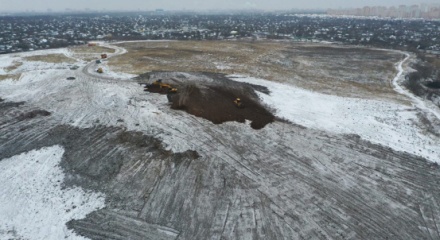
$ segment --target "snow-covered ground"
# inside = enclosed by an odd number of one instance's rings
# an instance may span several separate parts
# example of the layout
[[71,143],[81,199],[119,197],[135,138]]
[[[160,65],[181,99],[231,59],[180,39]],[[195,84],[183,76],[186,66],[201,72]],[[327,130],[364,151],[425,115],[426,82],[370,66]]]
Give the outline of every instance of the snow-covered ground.
[[262,100],[277,111],[276,115],[297,124],[316,129],[345,134],[357,134],[364,139],[387,146],[399,151],[409,152],[426,158],[432,161],[440,162],[440,140],[436,137],[425,133],[413,123],[417,121],[417,112],[414,108],[394,103],[374,100],[352,98],[348,98],[318,93],[300,89],[290,85],[282,84],[254,78],[234,75],[233,80],[266,86],[271,91],[270,95],[258,93]]
[[104,207],[104,196],[99,193],[86,192],[80,188],[61,189],[64,178],[63,170],[58,166],[65,150],[59,146],[53,146],[28,152],[6,159],[0,160],[0,180],[1,184],[0,193],[0,239],[51,239],[55,240],[64,239],[84,239],[66,228],[66,223],[71,220],[84,218],[88,213]]
[[[263,101],[277,110],[277,116],[288,119],[293,122],[307,127],[345,134],[357,134],[367,140],[388,146],[396,150],[409,152],[426,158],[432,161],[440,161],[440,142],[438,138],[422,131],[417,125],[417,109],[430,112],[439,117],[438,110],[434,109],[423,101],[414,97],[400,86],[399,82],[404,72],[402,65],[406,59],[396,64],[398,73],[393,82],[396,91],[410,97],[416,108],[391,102],[354,98],[349,98],[323,94],[301,89],[292,85],[278,83],[250,77],[236,76],[230,76],[237,81],[247,82],[265,86],[271,91],[271,95],[259,94]],[[113,125],[119,118],[124,120],[124,125],[131,130],[140,130],[135,125],[140,123],[156,127],[160,126],[162,121],[172,122],[173,116],[164,115],[157,106],[166,105],[166,100],[162,100],[154,96],[143,96],[144,100],[138,103],[129,96],[143,92],[136,83],[123,83],[110,85],[104,81],[110,79],[127,80],[134,75],[112,72],[105,61],[101,64],[90,63],[83,72],[92,77],[105,78],[90,85],[89,80],[72,82],[64,81],[64,76],[72,71],[67,68],[65,64],[53,64],[38,62],[26,62],[13,72],[25,72],[22,76],[20,81],[6,80],[0,83],[4,91],[0,91],[4,98],[14,101],[31,101],[43,103],[47,101],[47,96],[53,94],[87,95],[89,102],[80,108],[73,103],[66,105],[62,102],[49,103],[53,110],[63,116],[64,122],[84,127],[91,127],[96,120],[107,125]],[[172,140],[173,136],[164,136],[164,142],[169,144],[170,149],[188,150],[183,145]],[[115,53],[110,56],[115,56],[127,52],[123,48],[103,43],[103,46],[115,49]],[[94,67],[104,67],[104,74],[100,75],[94,72]],[[58,79],[59,83],[51,87],[50,92],[45,89],[53,80]],[[69,51],[61,50],[51,50],[50,53],[63,53],[68,56]],[[84,91],[99,92],[103,94],[85,94]],[[10,55],[5,55],[0,58],[10,59]]]
[[4,56],[0,56],[0,74],[7,74],[7,71],[4,69],[12,65],[15,60],[20,59],[16,57],[14,57],[11,55],[2,55]]
[[[61,49],[57,49],[43,50],[28,52],[12,54],[6,54],[0,56],[0,74],[13,74],[30,72],[39,70],[68,69],[71,64],[67,63],[50,63],[38,61],[28,61],[24,58],[28,57],[40,55],[57,54],[62,54],[70,58],[72,57],[70,51],[67,49],[63,48]],[[22,63],[14,69],[9,71],[5,71],[7,67],[14,65],[15,62]],[[78,64],[83,64],[85,63],[78,62]]]
[[[290,160],[281,155],[272,163],[269,155],[285,149],[296,136],[292,134],[282,145],[276,143],[282,139],[278,136],[280,125],[291,126],[283,123],[274,123],[257,132],[239,123],[226,123],[218,128],[208,121],[191,116],[184,112],[171,110],[165,96],[145,93],[136,82],[127,80],[131,75],[123,76],[109,68],[104,61],[105,74],[94,74],[95,63],[86,63],[79,60],[76,64],[84,69],[70,70],[67,63],[56,64],[24,61],[21,57],[34,52],[0,56],[0,68],[5,68],[18,59],[24,63],[12,72],[22,75],[18,81],[10,79],[0,81],[0,97],[8,101],[25,102],[27,106],[49,111],[51,120],[59,124],[66,124],[82,129],[98,126],[114,126],[143,133],[161,141],[165,148],[176,153],[191,150],[199,151],[202,156],[213,156],[224,161],[245,173],[248,179],[258,180],[256,186],[264,186],[257,190],[278,201],[273,206],[291,201],[292,205],[279,206],[293,211],[302,207],[308,211],[309,207],[295,204],[308,201],[312,198],[295,201],[279,193],[307,192],[308,188],[288,185],[299,180],[288,173],[284,174],[285,186],[296,190],[287,191],[277,183],[270,181],[279,175],[263,175],[268,165],[261,165],[251,171],[252,165],[266,161],[273,167],[281,160]],[[270,95],[260,94],[261,99],[276,110],[276,115],[297,124],[316,129],[339,134],[357,134],[364,139],[390,147],[396,150],[409,152],[439,163],[440,143],[439,138],[422,131],[417,113],[424,111],[432,115],[430,106],[420,107],[419,103],[413,107],[399,103],[328,95],[305,90],[291,85],[272,82],[267,80],[235,75],[231,79],[265,86],[271,91]],[[84,218],[86,214],[104,207],[104,196],[99,193],[86,192],[80,188],[62,189],[63,173],[59,166],[64,150],[60,145],[24,153],[7,159],[0,159],[0,217],[0,239],[18,238],[33,239],[76,239],[81,238],[66,228],[65,223],[72,219]],[[354,158],[363,158],[368,155],[355,149],[344,157],[349,160],[334,169],[333,161],[323,157],[329,152],[319,151],[293,154],[317,160],[310,165],[318,166],[324,162],[323,172],[334,170],[338,178],[350,168],[352,159],[373,169],[380,168],[381,164],[359,161]],[[246,146],[245,141],[233,142],[235,135],[263,142],[261,148],[254,149],[248,148],[240,149],[240,153],[259,154],[245,158],[241,155],[228,155],[229,147]],[[400,61],[397,66],[399,73],[394,80],[397,87],[404,70]],[[60,53],[75,58],[70,51],[63,49],[47,51]],[[117,49],[113,56],[126,52],[122,48],[105,45]],[[313,144],[315,135],[300,144]],[[343,181],[351,181],[354,177],[347,173]],[[237,220],[242,218],[241,212],[236,215]],[[73,75],[76,80],[65,80]],[[369,191],[371,185],[362,185]],[[354,186],[360,182],[353,181],[350,185]],[[361,207],[372,202],[367,200]],[[259,138],[265,131],[267,136]],[[338,185],[334,189],[345,189]],[[345,155],[337,150],[335,154]],[[316,155],[324,160],[320,162]],[[227,183],[221,179],[221,185]],[[288,216],[282,212],[279,216]],[[219,145],[214,140],[224,143]],[[350,197],[350,202],[357,201]],[[391,173],[398,170],[390,169]],[[252,142],[249,146],[257,145]]]

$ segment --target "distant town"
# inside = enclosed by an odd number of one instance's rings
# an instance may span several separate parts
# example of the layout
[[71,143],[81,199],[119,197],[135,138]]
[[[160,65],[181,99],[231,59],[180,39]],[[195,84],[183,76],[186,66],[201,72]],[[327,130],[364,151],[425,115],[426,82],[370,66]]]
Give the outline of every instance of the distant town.
[[361,16],[374,16],[378,17],[399,18],[404,18],[409,19],[409,18],[432,19],[440,19],[440,4],[422,4],[420,5],[413,5],[409,6],[405,5],[401,5],[397,7],[366,6],[362,8],[346,9],[331,9],[326,12],[330,15],[338,15]]
[[[4,16],[0,17],[0,53],[9,53],[70,46],[85,44],[91,41],[102,40],[110,41],[121,40],[210,40],[233,39],[248,39],[252,41],[262,39],[279,39],[308,42],[325,41],[347,44],[424,51],[428,51],[435,54],[440,54],[440,21],[434,20],[413,20],[398,18],[371,18],[331,16],[324,14],[299,14],[290,12],[280,13],[221,13],[212,14],[167,12],[163,10],[158,10],[151,12],[113,13],[90,13],[38,15]],[[369,10],[364,8],[365,12],[370,15],[379,11],[375,8]],[[425,12],[410,11],[420,14]],[[402,14],[397,10],[397,15]]]

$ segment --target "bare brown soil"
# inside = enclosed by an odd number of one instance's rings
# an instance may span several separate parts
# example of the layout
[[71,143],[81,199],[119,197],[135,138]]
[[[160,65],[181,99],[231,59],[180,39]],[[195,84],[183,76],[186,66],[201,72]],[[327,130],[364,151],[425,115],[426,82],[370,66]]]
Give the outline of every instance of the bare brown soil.
[[[193,85],[185,88],[184,92],[178,94],[173,98],[171,107],[174,109],[180,109],[198,117],[201,117],[211,121],[215,124],[219,124],[230,121],[235,121],[243,123],[247,120],[252,120],[251,127],[255,129],[262,129],[269,123],[274,122],[274,116],[260,104],[258,102],[243,91],[238,91],[235,89],[217,86],[210,86],[203,89]],[[238,97],[241,99],[245,107],[240,108],[236,107],[233,101]]]
[[[179,85],[171,85],[178,88],[178,93],[170,95],[171,108],[177,110],[183,110],[195,116],[203,118],[208,120],[215,124],[221,124],[225,122],[232,121],[243,123],[247,120],[251,120],[251,127],[254,129],[263,129],[268,123],[272,123],[275,119],[274,115],[262,105],[261,105],[252,88],[244,84],[240,87],[229,87],[223,84],[202,84],[186,83]],[[153,93],[168,94],[168,89],[155,86],[149,88],[145,88],[145,90]],[[239,109],[234,103],[235,98],[240,98],[243,104]]]

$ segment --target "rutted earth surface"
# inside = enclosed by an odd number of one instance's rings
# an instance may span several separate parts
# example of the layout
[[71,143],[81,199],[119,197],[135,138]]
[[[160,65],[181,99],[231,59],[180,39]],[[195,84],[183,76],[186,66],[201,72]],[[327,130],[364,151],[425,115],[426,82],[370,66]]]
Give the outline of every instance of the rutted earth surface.
[[[367,141],[357,134],[344,134],[277,120],[257,131],[237,121],[215,125],[207,120],[171,109],[165,96],[157,94],[146,94],[136,81],[123,77],[119,79],[103,78],[93,74],[93,64],[77,62],[84,70],[70,70],[67,65],[60,63],[56,69],[39,69],[40,65],[26,63],[18,68],[30,69],[18,81],[6,80],[0,83],[0,151],[0,171],[7,171],[5,163],[24,153],[61,149],[58,153],[62,157],[58,166],[63,170],[62,191],[79,188],[89,193],[102,194],[105,198],[105,206],[89,203],[95,201],[91,197],[66,210],[73,211],[91,205],[94,209],[81,210],[86,217],[71,217],[65,220],[68,229],[75,233],[70,238],[75,239],[81,236],[92,239],[433,239],[440,238],[439,226],[440,216],[440,172],[437,165],[416,152],[412,154]],[[2,226],[0,228],[0,237],[32,238],[32,224],[27,231],[20,232],[21,226]],[[212,76],[201,74],[183,73],[197,81],[214,82]],[[436,125],[435,119],[430,114],[419,109],[413,109],[407,113],[418,112],[430,123]],[[438,136],[432,138],[432,145],[438,144]],[[42,174],[35,168],[35,179]],[[435,152],[423,156],[435,158]],[[437,128],[433,127],[431,136],[436,134]],[[65,80],[73,75],[76,80]],[[418,122],[410,129],[419,127]],[[25,177],[21,184],[27,185]],[[122,54],[119,48],[115,54]],[[19,182],[18,177],[10,176]]]

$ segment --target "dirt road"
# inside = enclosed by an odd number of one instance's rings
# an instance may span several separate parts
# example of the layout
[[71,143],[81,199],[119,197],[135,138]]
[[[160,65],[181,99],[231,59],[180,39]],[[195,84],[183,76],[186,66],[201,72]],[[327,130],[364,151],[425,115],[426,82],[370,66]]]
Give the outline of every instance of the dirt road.
[[[111,75],[108,73],[107,62],[110,58],[121,55],[126,53],[126,49],[113,45],[103,43],[99,45],[108,48],[113,49],[116,51],[113,53],[109,53],[106,59],[101,59],[102,63],[98,64],[94,60],[92,61],[82,68],[82,73],[87,76],[92,78],[96,78],[108,81],[132,81],[128,79],[120,77],[116,74],[111,74]],[[104,68],[104,73],[97,73],[96,69],[97,69],[100,67]]]

